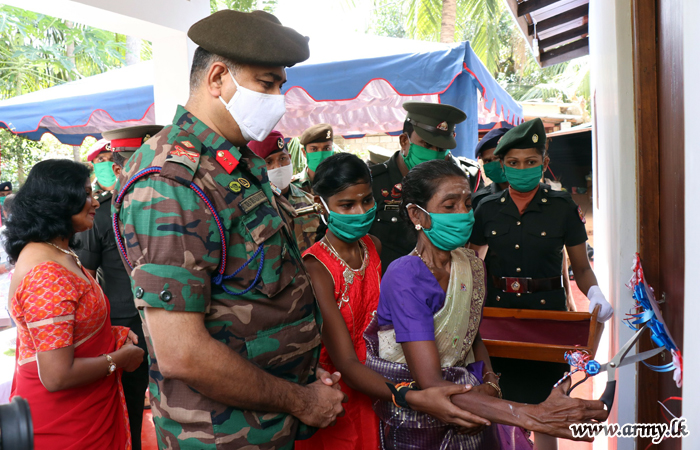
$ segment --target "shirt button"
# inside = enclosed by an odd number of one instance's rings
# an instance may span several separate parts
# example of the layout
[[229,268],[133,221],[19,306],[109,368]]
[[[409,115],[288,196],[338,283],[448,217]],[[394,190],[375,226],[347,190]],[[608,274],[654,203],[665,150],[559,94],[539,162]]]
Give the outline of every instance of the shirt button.
[[497,233],[494,229],[491,233],[492,235],[496,235]]
[[547,234],[544,230],[541,234],[541,236],[546,236]]
[[521,272],[521,268],[516,268],[516,272],[520,273]]
[[515,249],[519,249],[520,248],[519,244],[515,244]]
[[547,203],[547,198],[543,198],[542,201],[542,203]]
[[144,294],[144,290],[140,287],[135,290],[135,294],[136,298],[140,299],[142,298]]
[[501,297],[500,299],[500,296],[497,296],[496,299],[496,301],[500,301]]
[[516,293],[516,297],[521,297],[521,293]]
[[503,203],[504,201],[505,203],[505,199],[503,196],[500,201]]
[[164,290],[160,293],[159,297],[162,301],[167,303],[168,302],[172,300],[172,296],[171,292],[167,290]]
[[396,218],[398,217],[392,217],[391,220],[392,223],[396,223],[398,219]]
[[545,189],[544,192],[547,193],[549,192],[548,189]]
[[518,220],[516,223],[517,226],[520,226],[521,224],[520,220],[519,222]]
[[545,303],[546,305],[546,303],[545,299],[541,299],[540,302],[540,303],[544,305]]

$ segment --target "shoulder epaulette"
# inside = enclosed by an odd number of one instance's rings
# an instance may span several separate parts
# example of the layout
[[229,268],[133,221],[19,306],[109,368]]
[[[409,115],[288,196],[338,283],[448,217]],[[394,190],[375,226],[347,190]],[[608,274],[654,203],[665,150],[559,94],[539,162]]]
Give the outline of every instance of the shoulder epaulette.
[[378,176],[384,173],[388,172],[388,165],[385,161],[385,163],[373,165],[369,167],[372,175],[374,177]]

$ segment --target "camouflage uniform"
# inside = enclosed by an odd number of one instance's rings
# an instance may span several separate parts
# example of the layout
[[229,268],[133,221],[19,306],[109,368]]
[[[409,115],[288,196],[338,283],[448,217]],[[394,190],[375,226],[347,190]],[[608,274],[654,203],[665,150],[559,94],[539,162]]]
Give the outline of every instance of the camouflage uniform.
[[308,193],[313,194],[312,186],[312,182],[309,176],[306,167],[303,170],[292,178],[291,184],[304,191]]
[[[302,253],[309,248],[315,243],[316,234],[320,224],[320,216],[317,214],[311,214],[300,216],[290,210],[289,213],[289,219],[293,224],[294,232],[299,249]],[[313,205],[314,201],[312,195],[304,191],[290,183],[288,192],[284,196],[295,210]]]
[[[128,257],[134,267],[131,271],[132,290],[143,319],[143,307],[204,313],[204,322],[211,336],[270,374],[295,383],[306,384],[313,381],[320,347],[320,318],[308,278],[301,263],[299,250],[277,208],[277,203],[290,207],[285,199],[273,197],[264,163],[246,147],[236,148],[183,108],[179,106],[174,121],[145,143],[129,160],[115,190],[119,192],[128,179],[147,167],[162,166],[162,172],[140,179],[130,188],[121,206],[115,204]],[[145,320],[144,331],[149,340],[150,397],[160,449],[292,449],[297,435],[308,430],[295,418],[287,414],[239,410],[204,396],[181,381],[163,378],[159,370]],[[242,295],[232,296],[212,280],[221,258],[219,231],[210,211],[193,190],[186,186],[191,181],[200,187],[213,204],[227,233],[227,276],[244,265],[263,243],[264,262],[259,281],[252,290]],[[241,292],[255,283],[260,261],[259,255],[233,279],[222,283],[231,291]]]

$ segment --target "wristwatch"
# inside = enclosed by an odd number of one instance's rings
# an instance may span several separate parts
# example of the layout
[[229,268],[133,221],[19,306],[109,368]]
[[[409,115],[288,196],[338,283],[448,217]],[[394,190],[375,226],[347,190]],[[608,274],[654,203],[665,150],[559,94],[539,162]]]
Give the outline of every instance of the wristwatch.
[[117,367],[112,357],[108,354],[104,354],[103,356],[105,356],[108,362],[108,372],[107,376],[108,376],[115,372],[117,368]]

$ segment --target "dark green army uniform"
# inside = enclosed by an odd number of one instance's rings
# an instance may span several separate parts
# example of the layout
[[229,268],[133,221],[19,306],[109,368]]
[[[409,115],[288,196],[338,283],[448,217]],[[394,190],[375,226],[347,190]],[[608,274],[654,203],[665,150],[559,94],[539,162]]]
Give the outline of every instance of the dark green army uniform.
[[[275,196],[281,196],[285,197],[292,209],[285,209],[288,219],[291,223],[293,230],[300,252],[302,253],[309,248],[315,243],[317,231],[320,225],[320,215],[315,213],[298,216],[296,210],[312,206],[314,203],[312,195],[298,188],[291,183],[286,194],[278,194],[275,191]],[[284,203],[279,205],[284,208]]]
[[311,194],[313,193],[312,186],[312,182],[308,174],[306,166],[301,172],[295,175],[292,179],[290,186],[294,186],[298,189]]
[[487,186],[483,186],[479,187],[477,191],[472,194],[472,208],[475,210],[483,199],[491,195],[496,194],[503,192],[503,190],[499,189],[497,183],[492,183]]
[[[475,222],[470,242],[476,245],[489,245],[485,260],[487,272],[487,298],[484,306],[506,308],[566,311],[566,293],[562,284],[563,246],[575,246],[586,242],[587,236],[582,212],[568,193],[551,189],[549,185],[540,183],[537,191],[522,215],[511,197],[509,189],[484,197],[475,212]],[[538,403],[545,400],[554,385],[568,368],[561,356],[563,364],[499,358],[491,358],[494,371],[503,373],[500,382],[504,397],[510,400],[527,403]],[[526,123],[512,130],[517,132]]]
[[[403,176],[398,165],[398,160],[403,157],[399,149],[387,162],[370,166],[373,194],[377,207],[376,216],[369,233],[379,239],[382,244],[381,261],[383,274],[391,262],[410,253],[416,245],[417,237],[414,228],[400,217],[399,208],[402,198],[402,186]],[[454,137],[454,126],[466,119],[466,114],[457,108],[449,105],[419,102],[405,102],[403,106],[408,112],[406,120],[413,126],[413,132],[429,144],[444,149],[453,149],[457,146]],[[448,158],[468,173],[463,162],[459,161],[448,153]]]
[[[275,199],[265,173],[265,162],[246,147],[236,148],[183,108],[179,107],[173,123],[151,138],[130,158],[114,192],[139,171],[152,167],[162,167],[162,171],[137,181],[125,197],[121,208],[116,208],[129,259],[133,263],[132,286],[137,308],[162,308],[167,310],[204,313],[205,325],[211,336],[264,370],[288,381],[303,384],[313,381],[321,343],[319,331],[320,319],[308,277],[304,271],[295,239],[274,204],[286,202],[284,198]],[[291,449],[300,424],[297,418],[284,413],[245,411],[224,404],[200,394],[181,381],[163,378],[149,341],[151,403],[160,448],[187,449]],[[227,247],[226,276],[243,267],[234,279],[224,281],[222,286],[212,281],[223,254],[217,224],[201,198],[186,184],[191,181],[200,187],[213,204],[226,231]],[[253,288],[240,296],[226,292],[223,287],[237,293]],[[260,255],[255,256],[260,248],[264,253],[264,263]],[[255,276],[263,263],[260,277]]]

